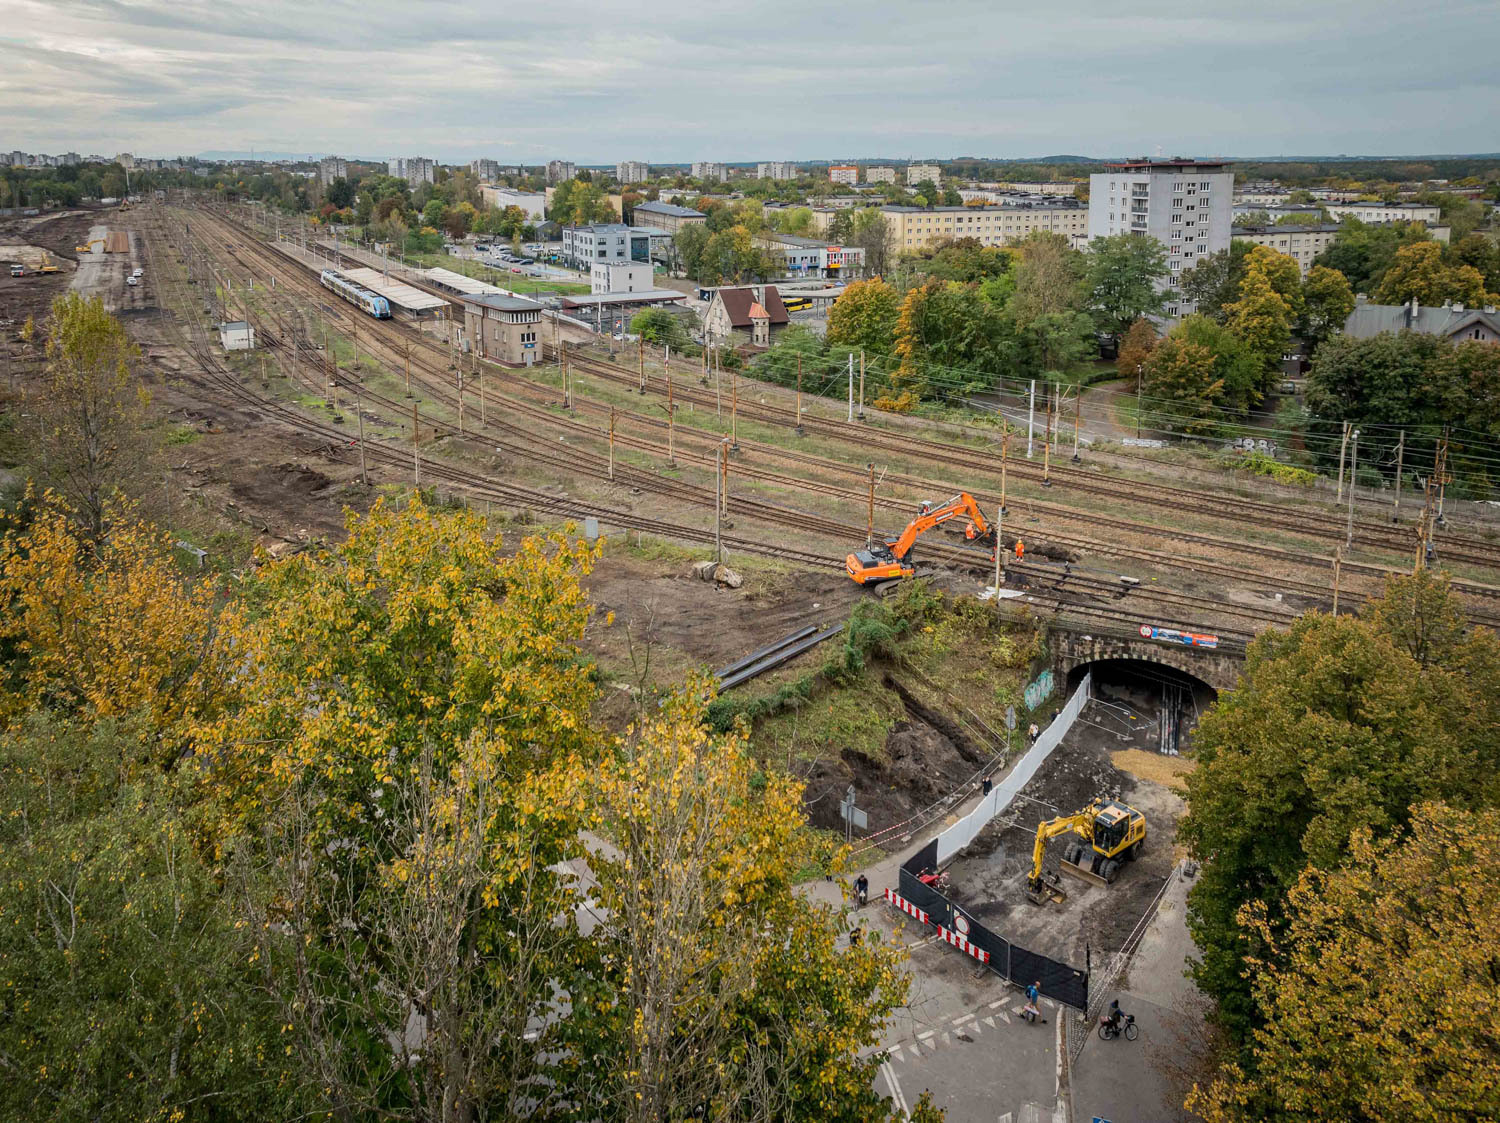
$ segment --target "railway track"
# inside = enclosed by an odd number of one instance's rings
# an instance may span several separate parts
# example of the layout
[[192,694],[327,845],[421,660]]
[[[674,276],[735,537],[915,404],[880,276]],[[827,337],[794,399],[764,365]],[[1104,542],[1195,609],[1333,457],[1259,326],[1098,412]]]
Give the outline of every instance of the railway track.
[[[1133,597],[1138,605],[1151,600],[1163,609],[1148,610],[1151,619],[1160,620],[1164,609],[1174,613],[1212,612],[1219,621],[1228,618],[1247,622],[1244,635],[1268,623],[1285,624],[1298,614],[1291,606],[1268,605],[1251,608],[1229,605],[1222,600],[1160,589]],[[485,440],[505,434],[501,448],[572,474],[584,471],[602,478],[607,470],[603,457],[571,444],[564,455],[538,447],[535,431],[502,420],[486,420]],[[859,539],[865,527],[741,495],[733,497],[736,513],[775,525],[834,535],[846,543]],[[709,531],[644,519],[597,505],[562,503],[547,494],[528,490],[523,499],[541,509],[582,509],[625,525],[699,541],[713,539]],[[617,478],[641,489],[712,508],[713,490],[617,463]],[[445,348],[419,336],[415,373],[424,391],[449,406],[456,406],[459,390],[447,388],[447,372],[440,366],[450,357]],[[863,503],[863,492],[741,464],[734,469],[735,477],[748,477],[780,486],[824,493],[839,501]],[[509,393],[495,396],[496,405],[579,436],[603,437],[601,430]],[[242,248],[263,264],[292,265],[292,275],[314,300],[322,294],[305,270],[252,238],[240,245],[225,237],[217,239],[219,249],[249,271],[252,267],[239,256]],[[412,341],[412,332],[402,327],[364,320],[359,329],[368,350],[380,346],[397,366],[405,355],[396,355],[395,344],[401,343],[403,353]],[[1069,573],[1070,592],[1092,601],[1101,596],[1114,603],[1124,598],[1118,581],[1105,582],[1082,572]],[[960,547],[924,543],[923,554],[969,570],[987,570],[991,559]],[[1048,532],[1050,537],[1080,548],[1139,558],[1154,565],[1168,561],[1160,555]],[[569,356],[586,372],[635,385],[637,372],[587,357]],[[681,455],[710,469],[709,446],[721,440],[717,433],[697,432],[682,443]],[[767,446],[768,455],[800,459],[818,471],[852,472],[851,466]],[[1200,561],[1176,559],[1177,568],[1243,580],[1243,570]],[[787,557],[795,553],[784,546],[774,546],[731,535],[725,540],[737,548]],[[1322,600],[1324,586],[1280,579],[1275,585]],[[617,438],[617,442],[658,457],[662,446],[637,437]],[[401,415],[407,406],[365,387],[361,394]],[[838,557],[807,551],[803,560],[816,565],[840,565]],[[330,318],[352,325],[359,313],[339,307],[329,310]],[[633,422],[664,428],[665,421],[635,413]],[[909,513],[911,503],[881,502],[881,508]],[[909,487],[930,486],[932,482],[902,476],[900,482]],[[466,479],[470,487],[483,478],[463,473],[449,480]],[[1198,622],[1192,626],[1223,631],[1223,626]],[[685,385],[679,395],[691,400],[694,388]],[[1123,606],[1116,603],[1108,611],[1118,620]],[[600,403],[583,405],[596,413],[607,408]],[[444,474],[434,465],[427,468],[430,478]],[[410,462],[404,449],[394,454],[400,461]],[[1383,567],[1366,567],[1374,575],[1384,575]],[[349,439],[343,431],[329,430],[336,438]],[[511,496],[519,494],[512,485],[503,485]],[[288,346],[284,330],[277,346]],[[517,378],[531,389],[547,389]],[[1210,544],[1223,545],[1220,541],[1198,536]],[[482,481],[493,490],[493,481]]]

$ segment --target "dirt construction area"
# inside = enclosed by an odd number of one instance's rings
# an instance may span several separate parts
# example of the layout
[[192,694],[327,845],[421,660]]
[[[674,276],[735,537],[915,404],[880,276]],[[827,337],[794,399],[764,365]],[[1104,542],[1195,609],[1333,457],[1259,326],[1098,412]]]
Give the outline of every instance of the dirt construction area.
[[[1191,768],[1190,757],[1164,755],[1142,746],[1151,741],[1151,722],[1126,720],[1108,702],[1091,701],[1063,742],[1056,748],[1009,809],[989,825],[948,869],[951,896],[994,932],[1030,950],[1083,968],[1087,947],[1095,964],[1120,947],[1147,913],[1175,863],[1174,846],[1176,826],[1185,804],[1169,787]],[[1025,892],[1039,822],[1079,811],[1100,796],[1120,799],[1145,813],[1148,834],[1144,851],[1137,860],[1123,866],[1114,885],[1102,888],[1061,873],[1066,900],[1042,905],[1030,903]],[[1072,834],[1050,840],[1044,866],[1055,871]]]

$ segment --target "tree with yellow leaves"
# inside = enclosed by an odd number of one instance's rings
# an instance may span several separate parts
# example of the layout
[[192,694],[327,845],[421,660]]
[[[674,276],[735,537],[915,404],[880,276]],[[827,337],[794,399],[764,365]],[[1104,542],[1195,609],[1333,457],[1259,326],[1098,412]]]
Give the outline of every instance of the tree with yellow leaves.
[[1500,887],[1492,869],[1500,840],[1500,811],[1466,812],[1440,803],[1416,809],[1406,838],[1377,843],[1367,829],[1356,833],[1344,864],[1334,871],[1308,869],[1289,895],[1285,930],[1269,923],[1262,909],[1246,908],[1241,919],[1277,957],[1256,976],[1255,991],[1268,1020],[1253,1036],[1253,1075],[1231,1065],[1207,1087],[1196,1090],[1188,1105],[1211,1123],[1316,1119],[1416,1123],[1500,1117],[1500,1020],[1496,1000],[1500,977]]
[[587,1115],[643,1122],[691,1117],[830,1120],[884,1118],[885,1110],[872,1091],[873,1065],[859,1059],[906,990],[896,950],[868,941],[843,951],[835,949],[842,926],[833,912],[796,896],[791,881],[806,855],[800,784],[785,775],[761,774],[739,735],[714,736],[702,725],[701,684],[695,684],[629,734],[593,782],[597,831],[603,839],[590,855],[600,927],[595,934],[598,976],[586,1002],[576,1005],[571,1038],[579,1063],[595,1074]]

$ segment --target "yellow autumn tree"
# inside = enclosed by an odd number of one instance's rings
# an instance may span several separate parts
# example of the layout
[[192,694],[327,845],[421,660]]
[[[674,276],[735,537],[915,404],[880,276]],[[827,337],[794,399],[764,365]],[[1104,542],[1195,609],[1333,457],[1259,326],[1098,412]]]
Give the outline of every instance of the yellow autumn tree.
[[1356,835],[1344,867],[1331,872],[1308,870],[1289,894],[1287,930],[1274,932],[1263,911],[1246,908],[1242,920],[1269,946],[1287,954],[1281,966],[1253,965],[1256,995],[1266,1014],[1266,1024],[1253,1035],[1252,1072],[1231,1065],[1207,1088],[1196,1090],[1187,1105],[1211,1123],[1249,1123],[1262,1120],[1357,1119],[1380,1123],[1428,1123],[1500,1117],[1500,1012],[1495,1001],[1500,970],[1500,885],[1494,874],[1494,856],[1500,846],[1500,811],[1464,811],[1442,803],[1416,808],[1409,835],[1402,840],[1373,843],[1367,830]]
[[132,508],[108,501],[100,509],[103,537],[93,537],[90,520],[78,518],[72,506],[50,492],[38,505],[31,525],[0,538],[0,637],[16,652],[0,710],[6,719],[42,705],[97,718],[146,711],[169,759],[184,746],[185,723],[214,713],[227,675],[215,639],[217,610],[212,580],[185,578],[169,537],[135,517]]
[[598,843],[590,855],[600,922],[595,941],[604,949],[596,1001],[576,1013],[577,1042],[595,1074],[593,1109],[605,1117],[644,1122],[691,1117],[700,1107],[709,1118],[877,1117],[871,1066],[859,1054],[877,1041],[883,1018],[906,993],[897,950],[871,941],[845,951],[835,949],[842,926],[833,910],[813,905],[794,893],[793,878],[808,856],[800,783],[783,774],[762,774],[739,735],[712,736],[702,723],[703,683],[695,683],[630,732],[593,782]]

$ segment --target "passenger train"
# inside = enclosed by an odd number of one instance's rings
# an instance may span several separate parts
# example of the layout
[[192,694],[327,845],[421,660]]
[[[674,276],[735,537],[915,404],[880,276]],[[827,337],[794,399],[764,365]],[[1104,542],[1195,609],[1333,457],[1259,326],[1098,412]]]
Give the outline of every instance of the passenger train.
[[390,304],[386,298],[354,282],[335,270],[325,269],[320,276],[321,284],[372,316],[378,318],[391,318]]

